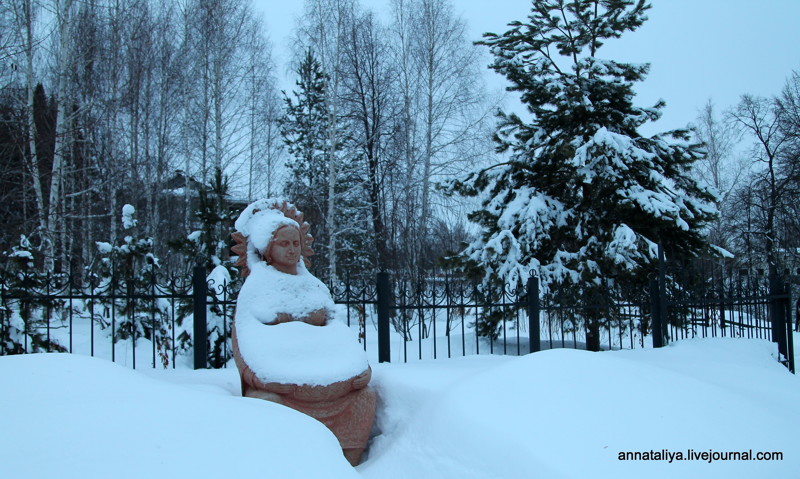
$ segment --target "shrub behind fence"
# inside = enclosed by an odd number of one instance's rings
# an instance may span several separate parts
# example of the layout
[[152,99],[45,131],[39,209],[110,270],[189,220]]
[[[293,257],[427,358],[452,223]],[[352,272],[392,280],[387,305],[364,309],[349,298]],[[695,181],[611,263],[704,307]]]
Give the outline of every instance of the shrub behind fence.
[[[586,348],[588,332],[586,317],[598,318],[600,347],[607,350],[662,346],[669,341],[698,337],[731,337],[762,338],[776,342],[785,365],[794,371],[791,325],[791,297],[788,286],[780,278],[712,268],[685,277],[664,267],[649,287],[626,292],[609,286],[601,299],[569,298],[562,294],[541,295],[537,278],[531,278],[524,289],[489,291],[472,282],[447,275],[412,280],[379,272],[373,284],[338,283],[330,289],[340,310],[339,318],[358,331],[359,342],[380,361],[406,361],[489,353],[518,355],[550,348]],[[228,341],[238,285],[209,284],[204,267],[196,267],[190,275],[152,275],[147,282],[114,277],[101,280],[91,278],[81,286],[71,276],[26,277],[16,273],[0,272],[0,354],[51,351],[66,351],[103,357],[135,367],[145,360],[148,367],[174,367],[178,364],[198,368],[226,366],[231,354]]]

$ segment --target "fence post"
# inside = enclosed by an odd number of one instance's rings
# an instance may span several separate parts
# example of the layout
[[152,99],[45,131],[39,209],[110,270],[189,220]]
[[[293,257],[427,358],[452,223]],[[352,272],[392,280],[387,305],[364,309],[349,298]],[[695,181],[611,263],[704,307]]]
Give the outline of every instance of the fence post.
[[[720,319],[719,324],[721,336],[725,336],[726,321],[725,304],[725,287],[724,272],[724,268],[720,268],[719,291],[719,309]],[[731,281],[730,277],[728,281]],[[733,311],[733,308],[730,309]]]
[[769,319],[772,327],[772,340],[777,343],[779,352],[788,361],[789,359],[786,328],[787,295],[785,286],[778,276],[776,271],[771,266],[769,279],[770,289]]
[[658,280],[654,278],[651,280],[650,287],[651,311],[651,326],[653,346],[655,348],[660,348],[664,346],[663,337],[660,333],[662,329],[662,322],[660,306],[659,291]]
[[667,315],[665,272],[666,267],[662,245],[658,243],[658,271],[657,278],[652,281],[650,285],[651,304],[653,347],[658,348],[664,347],[666,343],[666,334],[665,334]]
[[204,266],[199,264],[194,267],[193,274],[193,335],[194,357],[194,369],[207,369],[207,292],[206,271]]
[[541,351],[540,324],[539,319],[540,315],[539,292],[539,279],[535,276],[529,276],[527,286],[527,303],[529,338],[530,353]]
[[380,363],[385,362],[390,362],[390,298],[391,292],[389,284],[389,277],[388,273],[382,271],[377,274],[377,303],[378,325],[378,359]]
[[793,327],[791,319],[791,313],[792,299],[790,286],[784,283],[786,295],[784,306],[785,306],[785,332],[787,340],[787,355],[789,363],[789,369],[794,375],[795,371],[794,348],[793,339]]
[[[6,317],[8,309],[6,301],[6,275],[4,271],[0,271],[0,356],[6,355],[6,343],[5,339],[9,334],[6,325]],[[9,329],[10,327],[10,320],[9,322]]]

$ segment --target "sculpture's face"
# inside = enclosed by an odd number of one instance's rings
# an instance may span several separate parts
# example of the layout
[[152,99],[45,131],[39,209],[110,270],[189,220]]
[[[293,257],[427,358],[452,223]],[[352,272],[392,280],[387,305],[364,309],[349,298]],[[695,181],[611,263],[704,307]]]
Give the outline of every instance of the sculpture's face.
[[265,255],[265,260],[271,265],[281,272],[289,274],[297,274],[297,265],[301,255],[301,241],[299,229],[293,226],[283,226],[277,230],[270,242]]

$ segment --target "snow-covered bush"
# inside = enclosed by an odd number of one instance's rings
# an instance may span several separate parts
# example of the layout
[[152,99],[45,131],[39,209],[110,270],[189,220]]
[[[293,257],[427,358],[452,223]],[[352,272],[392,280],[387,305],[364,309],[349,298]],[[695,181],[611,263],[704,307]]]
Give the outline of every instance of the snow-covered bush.
[[[230,359],[230,348],[226,345],[230,339],[230,331],[228,326],[224,324],[225,317],[232,317],[232,307],[220,303],[226,299],[235,300],[235,293],[238,289],[234,283],[239,281],[238,274],[228,253],[230,237],[233,231],[228,204],[228,178],[217,168],[210,190],[200,190],[198,207],[194,215],[199,224],[200,228],[191,232],[185,237],[169,241],[168,246],[193,263],[204,266],[208,274],[208,284],[209,288],[207,300],[209,304],[207,312],[208,363],[213,367],[220,367]],[[188,354],[193,345],[192,335],[193,325],[193,307],[191,301],[182,301],[177,311],[176,322],[180,332],[176,337],[177,349]]]
[[[137,228],[138,222],[135,218],[135,208],[127,203],[122,210],[121,220],[125,236],[120,244],[115,245],[105,242],[98,242],[97,247],[100,258],[96,274],[100,282],[98,290],[120,296],[115,299],[102,299],[98,302],[106,307],[115,309],[115,321],[111,334],[114,341],[143,338],[156,342],[157,348],[161,353],[162,361],[166,357],[165,352],[171,349],[171,335],[168,331],[167,313],[168,305],[152,297],[156,293],[157,283],[156,273],[159,267],[159,260],[153,253],[154,242],[152,237],[137,237]],[[101,326],[108,326],[107,322],[101,322]]]
[[64,347],[47,335],[47,328],[51,313],[59,305],[56,300],[35,296],[34,292],[45,292],[52,277],[41,273],[35,268],[34,249],[26,236],[21,235],[19,243],[9,252],[3,253],[5,265],[2,271],[3,275],[0,279],[2,290],[2,302],[0,302],[0,319],[2,323],[0,330],[0,351],[4,354],[16,354],[26,352],[64,351]]
[[[231,277],[226,267],[219,265],[212,270],[206,277],[207,291],[206,303],[207,307],[206,315],[207,363],[211,368],[219,368],[224,366],[231,358],[230,340],[231,336],[230,323],[233,317],[234,308],[233,303],[238,287],[232,284]],[[176,349],[179,354],[191,355],[194,344],[193,332],[194,326],[193,302],[182,300],[176,312]]]

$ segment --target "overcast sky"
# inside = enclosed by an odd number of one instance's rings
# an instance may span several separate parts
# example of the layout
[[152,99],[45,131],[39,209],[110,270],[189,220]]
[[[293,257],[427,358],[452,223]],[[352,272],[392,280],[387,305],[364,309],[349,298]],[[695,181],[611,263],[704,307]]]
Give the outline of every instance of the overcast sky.
[[[644,135],[684,127],[695,120],[698,110],[711,98],[720,111],[735,104],[743,93],[767,96],[778,94],[792,70],[800,70],[800,0],[651,0],[653,7],[648,13],[649,19],[640,29],[608,44],[598,52],[598,56],[619,61],[651,64],[650,76],[636,88],[638,105],[650,106],[662,97],[667,103],[663,118],[655,124],[641,130]],[[509,21],[525,20],[531,4],[529,0],[452,0],[456,12],[463,15],[473,40],[478,40],[483,32],[503,33]],[[280,88],[292,88],[292,73],[286,74],[286,64],[289,56],[288,41],[298,16],[302,13],[302,0],[254,0],[255,8],[263,13],[269,35],[274,45],[274,54],[281,76]],[[382,13],[388,8],[389,0],[361,0],[362,5]],[[487,68],[486,83],[493,88],[503,88],[504,80]]]

